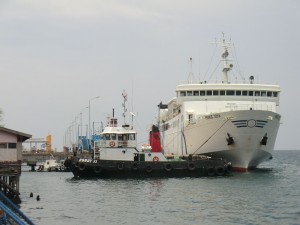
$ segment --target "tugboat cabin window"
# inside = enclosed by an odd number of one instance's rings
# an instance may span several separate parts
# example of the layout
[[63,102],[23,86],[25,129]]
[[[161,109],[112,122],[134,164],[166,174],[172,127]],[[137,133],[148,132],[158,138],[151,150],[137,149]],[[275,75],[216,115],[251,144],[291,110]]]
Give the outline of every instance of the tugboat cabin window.
[[180,94],[180,96],[186,96],[186,92],[185,91],[181,91]]
[[248,92],[249,91],[242,91],[242,96],[247,96]]
[[212,91],[211,90],[207,90],[207,96],[212,96]]
[[213,94],[214,96],[218,96],[219,95],[219,91],[217,90],[213,90]]
[[241,96],[241,90],[236,90],[236,96]]
[[194,92],[190,91],[187,91],[187,96],[192,96],[193,94],[192,93]]
[[253,91],[249,91],[249,96],[253,96],[254,92]]
[[129,140],[133,141],[134,139],[135,141],[135,134],[129,134]]
[[205,96],[205,91],[200,91],[200,96]]
[[221,90],[220,93],[221,96],[225,96],[225,90]]
[[105,137],[104,135],[105,140],[111,140],[111,138],[109,134],[105,134]]
[[114,133],[112,134],[111,135],[111,140],[116,140],[116,134]]
[[277,92],[273,92],[273,97],[277,97],[278,95],[278,93]]
[[123,140],[123,137],[120,133],[118,136],[118,140]]
[[272,97],[272,92],[267,92],[267,97]]
[[194,91],[194,96],[199,96],[199,91]]

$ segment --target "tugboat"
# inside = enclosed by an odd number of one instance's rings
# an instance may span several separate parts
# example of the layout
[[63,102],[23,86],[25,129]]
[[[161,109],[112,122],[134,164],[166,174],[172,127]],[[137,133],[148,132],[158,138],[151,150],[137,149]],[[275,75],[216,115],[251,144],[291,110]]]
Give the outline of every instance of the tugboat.
[[197,155],[190,155],[185,158],[176,158],[172,155],[168,156],[164,156],[160,143],[160,135],[157,126],[153,125],[150,134],[150,144],[143,146],[141,150],[137,150],[137,132],[129,125],[125,121],[125,115],[126,111],[125,104],[127,100],[126,94],[123,93],[124,101],[123,108],[124,106],[124,125],[118,126],[117,118],[114,117],[114,110],[112,118],[108,118],[107,125],[100,134],[100,140],[94,142],[94,152],[91,158],[68,157],[65,161],[65,166],[69,167],[74,176],[78,178],[94,177],[105,178],[117,177],[121,178],[146,177],[184,177],[189,176],[193,177],[210,176],[221,176],[228,175],[231,171],[231,164],[224,159],[215,159],[207,156]]

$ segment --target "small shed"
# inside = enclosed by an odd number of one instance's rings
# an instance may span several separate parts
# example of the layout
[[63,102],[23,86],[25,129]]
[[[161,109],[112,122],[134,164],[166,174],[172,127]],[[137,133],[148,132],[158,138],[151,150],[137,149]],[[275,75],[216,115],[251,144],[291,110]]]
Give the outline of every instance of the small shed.
[[20,132],[3,127],[0,127],[0,190],[14,201],[19,202],[20,201],[19,194],[19,182],[21,173],[22,153],[22,143],[27,139],[31,138],[31,135]]

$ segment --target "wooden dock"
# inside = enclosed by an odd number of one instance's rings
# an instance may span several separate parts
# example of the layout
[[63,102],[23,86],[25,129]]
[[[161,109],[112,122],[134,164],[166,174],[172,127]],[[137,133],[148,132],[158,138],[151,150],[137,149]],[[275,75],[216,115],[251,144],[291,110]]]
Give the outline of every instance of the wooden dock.
[[21,202],[19,190],[19,186],[21,171],[21,162],[0,162],[0,190],[15,203],[18,204]]

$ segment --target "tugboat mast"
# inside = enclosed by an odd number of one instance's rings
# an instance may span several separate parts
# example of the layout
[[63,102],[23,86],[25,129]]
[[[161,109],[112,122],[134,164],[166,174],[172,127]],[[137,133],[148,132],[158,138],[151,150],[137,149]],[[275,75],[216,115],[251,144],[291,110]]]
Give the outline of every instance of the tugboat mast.
[[127,94],[124,89],[122,95],[124,100],[123,101],[122,105],[123,109],[124,124],[125,126],[126,124],[126,114],[127,110],[126,105],[127,98]]

